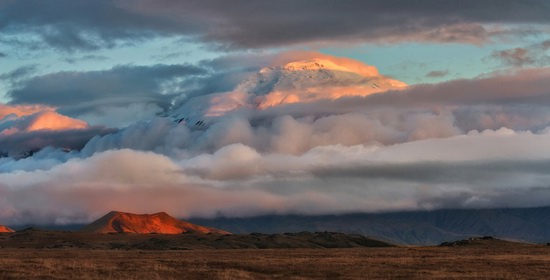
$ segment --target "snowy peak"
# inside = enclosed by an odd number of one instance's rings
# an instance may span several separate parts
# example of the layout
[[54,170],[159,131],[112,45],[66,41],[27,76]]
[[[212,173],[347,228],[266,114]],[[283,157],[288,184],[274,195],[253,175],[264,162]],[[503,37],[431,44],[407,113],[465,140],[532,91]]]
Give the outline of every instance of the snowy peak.
[[379,74],[376,68],[354,60],[333,58],[333,60],[319,58],[301,60],[288,63],[281,66],[269,67],[262,68],[259,72],[249,77],[240,83],[234,90],[237,91],[259,96],[267,95],[275,92],[279,93],[287,91],[301,90],[304,95],[317,95],[312,99],[322,99],[327,98],[334,99],[334,94],[316,94],[324,91],[322,90],[330,91],[335,88],[346,88],[346,95],[367,95],[372,93],[379,92],[406,87],[406,84],[396,80],[391,79]]
[[352,70],[346,67],[342,66],[336,64],[331,61],[324,59],[312,59],[310,60],[305,60],[288,63],[283,66],[282,65],[282,69],[289,71],[309,71],[325,69],[340,71],[349,72],[353,72]]
[[408,85],[404,83],[387,77],[378,73],[376,67],[368,65],[356,60],[326,56],[294,61],[278,66],[266,67],[248,77],[236,86],[232,91],[212,94],[191,98],[170,114],[176,123],[183,123],[195,129],[203,129],[211,123],[210,119],[224,116],[231,112],[243,109],[261,110],[286,104],[295,103],[307,103],[322,100],[332,100],[352,96],[365,96],[386,91],[403,89]]
[[338,66],[333,63],[327,63],[320,60],[310,60],[290,63],[283,66],[263,68],[258,73],[247,78],[236,87],[235,91],[245,92],[254,95],[260,96],[269,94],[273,92],[278,92],[296,90],[305,90],[309,88],[313,88],[330,87],[340,85],[356,84],[361,82],[365,77],[344,67]]

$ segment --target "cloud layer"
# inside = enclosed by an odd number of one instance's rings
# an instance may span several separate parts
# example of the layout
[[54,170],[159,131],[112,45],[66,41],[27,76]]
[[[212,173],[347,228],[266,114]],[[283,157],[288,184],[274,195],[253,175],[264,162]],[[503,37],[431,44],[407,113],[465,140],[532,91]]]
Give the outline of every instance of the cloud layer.
[[182,217],[198,216],[207,217],[216,215],[245,216],[272,213],[290,213],[313,214],[414,209],[536,206],[545,204],[550,197],[546,183],[549,179],[546,171],[550,160],[547,144],[550,139],[549,134],[515,133],[504,129],[442,139],[425,140],[384,147],[358,145],[354,146],[334,145],[317,147],[299,155],[263,154],[244,144],[230,144],[212,154],[203,154],[182,159],[175,159],[156,153],[131,150],[110,150],[85,158],[73,158],[46,170],[25,171],[1,174],[2,210],[0,220],[8,224],[35,222],[50,223],[86,222],[113,209],[143,213],[164,210]]
[[[202,116],[203,124],[180,122],[173,114],[134,123],[125,128],[108,133],[94,132],[77,134],[91,138],[79,151],[66,152],[60,149],[46,148],[29,157],[17,160],[10,157],[0,158],[0,224],[87,222],[111,210],[145,213],[163,211],[182,217],[247,216],[271,213],[317,214],[416,209],[498,207],[520,207],[546,205],[550,197],[548,182],[550,127],[550,69],[538,68],[496,74],[469,80],[457,80],[436,84],[411,86],[407,88],[364,95],[314,99],[310,102],[284,103],[265,108],[242,106],[215,116]],[[34,107],[22,106],[4,108],[6,121],[20,121],[20,133],[33,133],[22,125],[39,116]],[[202,95],[202,100],[211,101],[220,96],[231,96],[235,91]],[[221,65],[229,60],[214,60],[202,64]],[[183,109],[193,98],[182,98]],[[282,62],[274,57],[273,66]],[[356,69],[372,69],[364,65]],[[257,96],[271,94],[268,90]]]
[[124,126],[137,121],[150,118],[168,109],[171,105],[172,100],[184,90],[186,82],[190,79],[206,74],[206,70],[198,66],[184,65],[167,65],[137,66],[128,65],[112,67],[112,69],[101,71],[75,72],[60,72],[28,78],[20,82],[8,92],[12,104],[40,104],[55,107],[64,114],[86,120],[93,124],[116,126]]
[[51,107],[26,105],[18,106],[9,106],[0,104],[0,152],[2,156],[18,158],[27,156],[46,147],[52,147],[61,148],[67,150],[79,150],[93,137],[97,135],[104,135],[113,132],[117,130],[96,126],[89,126],[86,122],[68,117],[55,112]]
[[[0,21],[0,31],[7,35],[3,42],[29,46],[45,43],[56,48],[69,51],[108,48],[124,42],[138,42],[143,39],[161,36],[182,36],[199,38],[203,41],[234,48],[255,48],[310,43],[427,41],[432,42],[460,42],[478,44],[500,37],[524,34],[521,25],[547,24],[550,5],[545,0],[513,1],[481,1],[468,0],[453,4],[435,0],[415,2],[404,0],[347,1],[343,3],[331,0],[315,1],[238,1],[229,6],[223,1],[154,1],[150,0],[128,1],[85,1],[53,0],[46,4],[38,0],[20,1],[3,1],[0,6],[3,11]],[[16,34],[32,35],[33,39],[24,39]]]

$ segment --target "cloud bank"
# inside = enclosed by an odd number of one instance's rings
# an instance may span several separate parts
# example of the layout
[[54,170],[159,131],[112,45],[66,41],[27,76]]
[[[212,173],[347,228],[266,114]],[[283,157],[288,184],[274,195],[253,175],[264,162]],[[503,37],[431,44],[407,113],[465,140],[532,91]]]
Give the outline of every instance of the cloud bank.
[[[0,158],[0,224],[88,222],[111,210],[143,213],[165,211],[180,217],[243,216],[278,213],[317,214],[423,209],[497,207],[521,207],[546,205],[550,198],[548,167],[550,163],[550,83],[549,68],[523,69],[472,79],[386,89],[378,92],[362,92],[356,85],[383,78],[374,67],[328,57],[337,66],[309,68],[312,57],[304,54],[298,68],[283,70],[295,56],[288,54],[271,58],[271,70],[277,73],[272,80],[258,80],[263,70],[228,90],[211,92],[203,89],[180,99],[163,116],[136,122],[116,131],[91,126],[37,106],[23,105],[1,107],[5,139],[0,139],[2,147],[39,140],[44,141],[77,143],[70,152],[62,149],[67,143],[46,145],[30,157],[16,159],[10,156]],[[263,107],[257,101],[276,92],[283,94],[301,94],[297,102],[282,102]],[[327,91],[334,85],[355,93],[341,96],[326,95],[318,85],[318,78],[324,78]],[[207,108],[228,103],[232,106],[218,114],[209,116]],[[62,120],[61,125],[35,126],[44,117]],[[202,62],[201,66],[231,64],[231,58]],[[187,73],[191,68],[168,67],[166,77],[172,77],[172,71]],[[153,85],[138,83],[135,87],[158,88],[155,81]],[[236,83],[231,79],[222,83],[224,88]],[[253,59],[249,62],[253,69],[258,60]]]
[[104,127],[94,126],[89,126],[86,122],[68,117],[55,112],[51,107],[33,105],[11,106],[0,104],[0,152],[2,156],[18,158],[27,156],[46,147],[52,147],[61,148],[67,150],[79,150],[93,137],[97,135],[104,135],[116,131],[116,129],[109,129]]
[[189,79],[206,74],[206,70],[198,66],[184,65],[164,65],[160,64],[151,66],[136,66],[130,65],[116,66],[109,70],[80,72],[60,72],[31,77],[21,81],[9,91],[8,95],[11,99],[10,103],[14,105],[27,104],[40,104],[58,108],[61,113],[90,122],[97,125],[124,126],[140,120],[151,118],[169,108],[173,99],[183,91]]
[[[481,1],[469,0],[451,3],[434,0],[424,1],[390,0],[350,1],[343,3],[334,0],[312,1],[237,1],[228,7],[226,1],[158,1],[146,0],[132,1],[54,0],[47,3],[38,0],[8,1],[1,2],[0,31],[7,36],[2,41],[11,44],[37,48],[41,44],[47,44],[51,47],[67,51],[87,51],[113,47],[125,43],[134,43],[156,37],[182,36],[195,38],[227,48],[255,48],[284,46],[308,43],[335,44],[346,42],[395,42],[412,41],[479,44],[496,39],[522,35],[526,32],[522,26],[547,24],[550,5],[545,0],[530,0],[526,1],[500,0]],[[31,38],[22,39],[19,34],[30,34]],[[539,32],[546,32],[543,27]]]

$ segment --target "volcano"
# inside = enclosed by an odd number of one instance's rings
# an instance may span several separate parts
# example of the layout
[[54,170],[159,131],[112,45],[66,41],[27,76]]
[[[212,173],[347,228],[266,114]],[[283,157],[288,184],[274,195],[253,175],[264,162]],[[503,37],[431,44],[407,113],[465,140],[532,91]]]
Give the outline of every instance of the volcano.
[[170,113],[176,123],[185,123],[192,127],[199,128],[206,125],[209,119],[220,117],[241,109],[262,110],[287,104],[298,103],[308,103],[323,100],[335,100],[343,97],[358,96],[364,96],[394,90],[402,90],[408,85],[380,74],[376,67],[364,64],[358,61],[345,60],[334,58],[327,57],[294,61],[278,66],[264,67],[258,72],[241,81],[231,92],[214,93],[190,98]]
[[153,233],[164,234],[198,233],[205,234],[209,233],[226,234],[231,234],[222,230],[198,225],[177,219],[163,212],[152,214],[137,214],[114,211],[111,212],[88,225],[82,231],[87,232],[100,233],[104,234],[109,233],[126,233],[149,234]]
[[1,225],[0,226],[0,233],[8,233],[13,232],[15,231],[5,226]]

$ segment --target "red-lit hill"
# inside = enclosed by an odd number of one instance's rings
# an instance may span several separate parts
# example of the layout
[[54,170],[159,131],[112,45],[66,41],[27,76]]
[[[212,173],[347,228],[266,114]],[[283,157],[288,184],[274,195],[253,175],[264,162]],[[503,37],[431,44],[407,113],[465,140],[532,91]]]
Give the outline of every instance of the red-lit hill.
[[202,226],[179,220],[163,212],[152,214],[136,214],[113,211],[111,212],[85,227],[82,231],[107,234],[105,233],[128,233],[149,234],[153,233],[164,234],[178,234],[190,232],[197,233],[208,233],[229,234],[229,232],[209,227]]
[[0,233],[8,233],[13,232],[15,231],[5,226],[1,225],[0,226]]

